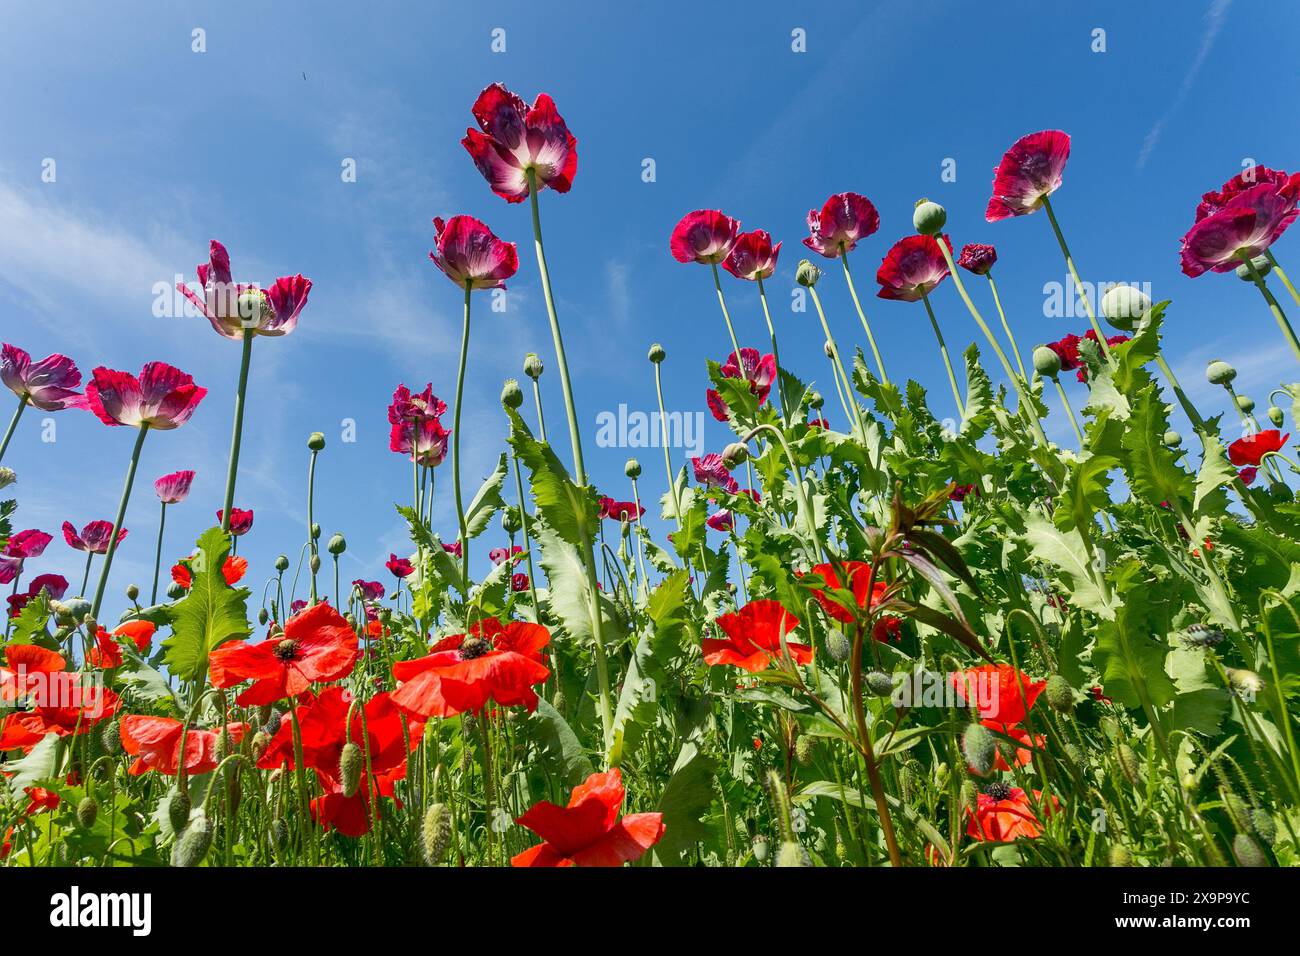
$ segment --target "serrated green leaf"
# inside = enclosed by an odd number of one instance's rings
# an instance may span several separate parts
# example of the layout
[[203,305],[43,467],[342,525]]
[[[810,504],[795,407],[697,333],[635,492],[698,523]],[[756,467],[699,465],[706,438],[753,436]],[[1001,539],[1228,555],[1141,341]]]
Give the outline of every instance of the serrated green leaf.
[[247,619],[246,604],[250,591],[228,585],[221,570],[229,552],[229,537],[217,526],[203,533],[198,540],[198,552],[191,564],[192,583],[189,592],[173,607],[172,634],[163,641],[164,657],[169,672],[184,680],[198,681],[206,677],[209,653],[226,641],[247,637],[252,631]]

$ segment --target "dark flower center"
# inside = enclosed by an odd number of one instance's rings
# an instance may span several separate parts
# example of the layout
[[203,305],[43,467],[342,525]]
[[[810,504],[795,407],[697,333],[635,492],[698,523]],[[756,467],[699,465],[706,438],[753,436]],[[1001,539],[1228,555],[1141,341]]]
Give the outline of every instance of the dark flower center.
[[491,649],[491,645],[489,641],[484,638],[476,636],[467,636],[461,645],[460,651],[462,659],[473,659],[486,655]]
[[1007,784],[1003,782],[995,782],[985,787],[985,793],[997,801],[1007,800],[1011,795],[1011,787]]
[[296,660],[299,648],[299,641],[291,639],[285,639],[278,642],[274,650],[275,657],[285,663]]

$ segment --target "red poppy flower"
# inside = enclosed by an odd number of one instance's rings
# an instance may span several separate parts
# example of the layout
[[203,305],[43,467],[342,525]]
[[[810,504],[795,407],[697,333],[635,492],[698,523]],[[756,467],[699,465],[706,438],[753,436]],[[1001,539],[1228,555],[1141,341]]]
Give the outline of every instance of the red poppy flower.
[[[121,703],[115,692],[96,683],[81,684],[81,672],[50,671],[41,673],[34,681],[28,674],[24,694],[33,706],[30,710],[10,713],[0,725],[0,751],[18,749],[28,752],[48,734],[64,737],[90,732],[99,722],[114,715]],[[12,667],[14,662],[13,647],[8,654]]]
[[1046,686],[1046,681],[1034,681],[1008,664],[988,664],[949,674],[949,680],[959,698],[978,708],[979,715],[982,719],[1008,725],[1022,723]]
[[529,590],[530,586],[530,580],[526,573],[519,572],[512,575],[511,582],[511,587],[512,591],[517,593]]
[[119,639],[124,639],[131,642],[139,654],[143,654],[149,647],[157,626],[152,623],[144,620],[135,620],[119,625],[111,634],[102,627],[97,630],[95,647],[90,650],[87,659],[92,666],[107,670],[119,667],[124,663],[124,657]]
[[432,393],[432,384],[428,383],[424,391],[419,393],[412,393],[408,387],[400,383],[394,392],[392,401],[388,408],[388,419],[391,425],[426,418],[440,418],[447,410],[446,403]]
[[957,262],[960,267],[978,275],[987,275],[997,260],[996,248],[991,245],[975,243],[968,243],[963,248]]
[[[123,717],[120,726],[123,751],[137,758],[127,771],[132,775],[140,775],[152,770],[171,776],[177,775],[181,762],[181,737],[185,737],[184,766],[188,775],[199,775],[213,771],[217,765],[217,742],[221,732],[220,728],[206,729],[191,726],[186,732],[182,721],[171,718],[146,715],[128,715]],[[226,725],[228,735],[233,743],[239,744],[248,728],[244,723],[233,722]]]
[[734,526],[734,517],[730,511],[726,509],[721,509],[706,518],[706,525],[711,529],[722,532],[729,532]]
[[845,192],[830,196],[820,210],[810,210],[807,219],[810,236],[803,240],[804,245],[827,258],[836,258],[846,251],[852,250],[858,241],[876,232],[879,227],[879,215],[873,204],[865,197],[857,193]]
[[677,261],[684,263],[717,264],[726,260],[739,236],[740,222],[717,210],[696,210],[685,215],[673,229],[670,239],[670,252]]
[[[849,576],[849,587],[858,609],[863,610],[867,608],[867,590],[871,575],[871,564],[859,561],[845,561],[844,566]],[[833,619],[846,624],[853,623],[856,619],[854,613],[831,594],[816,589],[812,592],[819,603]],[[901,622],[899,618],[885,615],[877,621],[873,629],[873,638],[884,643],[891,638],[898,638],[901,632]],[[809,573],[817,575],[833,590],[845,587],[832,564],[819,564],[811,568]],[[885,582],[877,581],[872,585],[870,602],[873,607],[881,601],[889,586]]]
[[[757,396],[760,405],[766,401],[777,375],[776,363],[773,354],[763,355],[756,349],[742,346],[738,362],[735,352],[730,353],[726,362],[719,370],[725,378],[742,378],[748,381],[751,393]],[[708,389],[706,393],[706,401],[716,421],[726,422],[729,417],[729,408],[716,390]]]
[[394,703],[407,714],[423,718],[452,716],[464,712],[480,714],[490,700],[501,706],[523,705],[530,713],[537,707],[537,696],[532,686],[544,682],[551,672],[542,661],[541,649],[549,643],[550,632],[540,625],[514,621],[504,625],[496,619],[487,619],[472,626],[469,634],[452,635],[434,645],[430,654],[418,659],[394,663],[393,675],[402,685],[392,694]]
[[43,685],[50,674],[65,671],[66,659],[57,652],[34,645],[12,644],[5,648],[6,665],[0,667],[0,703],[9,704],[29,695],[38,687]]
[[629,501],[618,501],[612,498],[602,498],[602,516],[616,521],[630,520],[637,520],[645,515],[645,508]]
[[979,488],[975,483],[960,485],[954,483],[949,492],[949,499],[954,502],[961,503],[972,493],[978,496],[980,493]]
[[775,272],[781,244],[772,245],[770,234],[763,230],[755,230],[750,232],[740,233],[727,257],[722,263],[723,268],[738,278],[754,281],[768,278]]
[[394,576],[400,579],[404,579],[414,572],[414,568],[412,562],[406,558],[399,558],[395,553],[390,553],[390,557],[385,566]]
[[[754,600],[736,612],[719,616],[716,623],[727,639],[702,638],[702,647],[705,663],[711,666],[734,665],[752,673],[768,669],[773,658],[781,656],[781,638],[796,628],[800,622],[777,600]],[[812,661],[812,649],[803,643],[786,642],[790,657],[797,663],[804,664]]]
[[1197,222],[1223,209],[1235,196],[1259,185],[1268,184],[1274,187],[1276,191],[1293,196],[1300,193],[1300,173],[1292,174],[1279,170],[1274,170],[1262,165],[1255,165],[1241,172],[1223,184],[1221,190],[1204,193],[1196,211],[1195,218]]
[[[968,811],[970,818],[967,829],[967,834],[978,841],[999,842],[1011,842],[1020,837],[1035,838],[1041,834],[1041,824],[1035,815],[1029,798],[1023,790],[995,782],[987,789],[991,792],[979,793],[977,807],[974,811]],[[1053,796],[1045,807],[1049,815],[1060,807],[1058,800]],[[1041,792],[1034,790],[1034,798],[1041,802]]]
[[162,362],[150,362],[144,366],[138,378],[126,372],[97,367],[86,389],[87,406],[105,424],[138,427],[146,425],[152,429],[167,430],[178,428],[188,421],[207,392],[206,388],[195,385],[192,376]]
[[427,417],[405,422],[394,423],[390,430],[389,446],[391,451],[410,456],[422,466],[435,467],[441,464],[446,456],[450,446],[451,430],[445,429],[438,418]]
[[250,706],[270,704],[287,697],[295,697],[309,688],[312,683],[338,680],[350,674],[358,657],[358,638],[345,619],[329,604],[319,603],[289,618],[283,632],[256,644],[240,641],[231,642],[215,649],[209,657],[212,685],[219,688],[228,688],[249,679],[255,683],[236,698],[238,705]]
[[430,259],[448,278],[462,288],[469,286],[476,289],[505,288],[505,281],[516,273],[518,264],[516,244],[498,239],[485,224],[471,216],[458,215],[445,222],[440,217],[434,219],[436,250],[429,253]]
[[10,557],[22,560],[41,556],[46,548],[53,539],[51,535],[37,529],[26,529],[9,536],[4,548],[4,555]]
[[[254,520],[254,513],[251,509],[247,510],[231,507],[230,533],[234,536],[238,537],[247,533],[252,528]],[[216,521],[221,524],[224,520],[224,509],[219,509],[216,513]]]
[[717,453],[710,453],[703,456],[691,458],[695,479],[704,487],[718,489],[733,494],[737,493],[739,489],[739,484],[726,467],[721,455]]
[[[67,544],[76,550],[98,554],[107,554],[110,538],[112,537],[113,523],[105,520],[90,521],[80,532],[70,522],[65,521],[62,526],[63,535]],[[119,531],[116,543],[119,545],[129,532],[125,527]]]
[[1248,465],[1258,467],[1266,454],[1280,451],[1285,445],[1290,436],[1281,434],[1277,429],[1268,429],[1235,441],[1228,446],[1228,453],[1231,463],[1239,467]]
[[[223,577],[228,586],[232,586],[242,579],[247,570],[248,564],[247,559],[241,556],[228,556],[223,563],[222,570]],[[170,573],[173,581],[188,591],[192,585],[192,574],[187,563],[189,558],[172,566]]]
[[228,251],[220,241],[210,240],[209,261],[198,265],[197,272],[202,295],[196,293],[183,283],[178,283],[177,288],[208,320],[217,333],[230,340],[242,340],[246,331],[251,334],[278,337],[292,332],[307,301],[313,283],[301,275],[278,277],[269,289],[263,290],[257,284],[234,282]]
[[[889,250],[877,272],[877,280],[881,287],[877,293],[880,298],[903,301],[917,301],[937,287],[950,273],[936,238],[926,235],[910,235],[899,241]],[[952,245],[949,237],[944,235],[943,240],[951,252]]]
[[551,867],[566,866],[615,867],[640,858],[644,852],[659,841],[665,831],[661,813],[637,813],[618,818],[625,794],[620,770],[616,768],[603,773],[595,773],[573,790],[567,806],[561,807],[547,801],[538,802],[515,821],[541,836],[545,842],[516,855],[512,860],[513,867]]
[[534,170],[538,191],[548,186],[564,194],[571,188],[577,165],[576,138],[571,134],[549,94],[539,93],[531,107],[498,82],[482,90],[471,109],[482,132],[470,128],[462,142],[494,193],[510,202],[519,202],[528,197],[527,171]]
[[1257,477],[1257,468],[1252,466],[1247,466],[1239,470],[1238,476],[1244,485],[1249,486],[1253,484]]
[[[1047,343],[1047,347],[1056,353],[1060,361],[1062,371],[1076,371],[1076,379],[1081,382],[1086,382],[1088,370],[1079,350],[1080,343],[1085,340],[1097,342],[1098,338],[1094,330],[1089,329],[1083,337],[1069,333],[1057,342]],[[1124,335],[1107,336],[1107,345],[1114,346],[1129,341],[1129,337]]]
[[1180,252],[1182,271],[1190,277],[1197,277],[1208,271],[1220,273],[1233,271],[1244,260],[1260,255],[1276,241],[1297,217],[1297,192],[1300,188],[1300,179],[1294,187],[1289,186],[1279,191],[1272,183],[1264,183],[1235,194],[1217,211],[1196,222],[1183,238]]
[[1041,206],[1043,201],[1061,186],[1064,168],[1070,153],[1070,137],[1060,130],[1046,130],[1026,135],[1018,140],[1004,155],[995,171],[991,197],[986,210],[986,221],[993,222],[1034,212]]
[[50,601],[61,600],[68,589],[68,580],[61,575],[46,573],[33,577],[24,592],[11,594],[7,599],[10,609],[10,617],[17,618],[30,601],[44,591]]

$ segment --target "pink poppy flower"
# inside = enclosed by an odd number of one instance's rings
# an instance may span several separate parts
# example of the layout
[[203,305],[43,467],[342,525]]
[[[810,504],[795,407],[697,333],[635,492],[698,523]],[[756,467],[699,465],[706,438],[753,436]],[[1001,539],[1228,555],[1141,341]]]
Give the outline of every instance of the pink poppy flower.
[[457,558],[461,557],[463,553],[462,544],[458,541],[451,543],[442,543],[442,547],[445,552]]
[[1220,273],[1232,271],[1245,259],[1250,259],[1264,252],[1281,236],[1298,215],[1296,190],[1288,186],[1280,190],[1271,183],[1264,183],[1235,194],[1219,209],[1196,222],[1183,238],[1180,252],[1182,271],[1190,277],[1197,277],[1208,271]]
[[1070,153],[1070,137],[1060,130],[1047,130],[1028,134],[1017,141],[1004,155],[995,172],[991,197],[986,210],[986,221],[993,222],[1034,212],[1041,206],[1043,201],[1061,186],[1064,168]]
[[1272,185],[1279,192],[1294,196],[1300,192],[1300,173],[1292,174],[1279,170],[1274,170],[1262,165],[1255,165],[1239,173],[1225,183],[1220,190],[1204,193],[1196,211],[1195,221],[1198,222],[1224,208],[1230,200],[1241,193],[1262,184]]
[[1249,486],[1253,484],[1257,477],[1257,467],[1249,466],[1239,469],[1238,476],[1244,485]]
[[428,383],[424,391],[419,393],[412,393],[408,387],[400,383],[394,392],[392,401],[388,408],[388,419],[390,424],[399,424],[427,418],[440,418],[447,410],[446,403],[432,393],[432,384]]
[[495,236],[485,224],[470,216],[458,215],[445,222],[440,218],[434,218],[436,251],[431,251],[428,256],[446,276],[462,288],[467,285],[473,288],[505,288],[504,281],[514,275],[518,267],[517,249],[514,243],[504,241]]
[[520,572],[512,575],[511,582],[511,588],[513,592],[520,592],[529,590],[530,584],[528,574]]
[[436,467],[445,459],[450,443],[451,431],[444,428],[436,418],[424,418],[407,424],[399,423],[392,425],[390,432],[390,450],[414,458],[421,466]]
[[283,336],[293,331],[312,287],[312,281],[300,275],[279,277],[268,290],[254,284],[233,282],[229,255],[223,244],[216,240],[210,240],[209,262],[198,265],[197,270],[202,296],[183,283],[178,283],[177,288],[209,321],[215,331],[227,339],[241,340],[246,329],[253,335]]
[[195,474],[194,470],[182,470],[162,476],[155,481],[154,486],[156,492],[161,501],[166,504],[178,504],[188,496]]
[[144,366],[138,378],[126,372],[97,367],[92,373],[92,378],[86,389],[86,398],[90,409],[105,424],[169,430],[179,427],[188,421],[207,392],[206,388],[195,385],[191,376],[163,362],[150,362]]
[[385,566],[394,576],[400,579],[404,579],[414,572],[414,568],[412,563],[409,559],[403,558],[399,558],[395,553],[390,553],[390,557]]
[[7,599],[9,606],[9,617],[14,618],[18,617],[29,602],[40,594],[44,590],[47,594],[49,600],[55,601],[63,599],[69,585],[65,578],[57,574],[41,574],[32,579],[25,592],[12,594]]
[[[880,298],[904,301],[917,301],[937,287],[949,273],[945,259],[935,238],[927,235],[910,235],[894,244],[883,260],[876,277],[881,287],[877,294]],[[951,252],[951,240],[944,234],[943,239]]]
[[378,601],[384,597],[386,590],[382,583],[375,581],[367,581],[363,579],[356,579],[351,583],[354,589],[358,590],[363,601]]
[[531,107],[498,82],[482,90],[471,110],[482,131],[470,128],[461,142],[494,192],[509,202],[519,202],[528,197],[528,170],[534,170],[538,192],[547,186],[566,194],[571,188],[577,165],[576,139],[568,129],[549,94],[539,93]]
[[835,258],[855,247],[858,241],[876,232],[879,227],[879,215],[873,204],[864,196],[850,191],[829,196],[820,211],[811,209],[806,220],[811,235],[802,241],[808,248],[828,258]]
[[734,518],[731,512],[726,509],[721,509],[706,518],[706,525],[712,529],[721,532],[729,532],[734,526]]
[[48,545],[53,540],[52,535],[36,529],[28,529],[15,533],[8,539],[3,552],[6,556],[22,559],[40,557]]
[[[107,554],[114,523],[104,520],[90,521],[80,532],[68,521],[63,522],[62,530],[66,543],[75,550],[97,554]],[[128,533],[128,529],[122,527],[115,543],[119,546]]]
[[[252,528],[254,520],[254,511],[231,507],[230,533],[237,537],[244,535]],[[216,513],[216,519],[219,525],[224,523],[224,509],[219,509]]]
[[676,260],[683,263],[717,264],[725,261],[738,240],[740,225],[738,221],[717,210],[702,210],[687,213],[675,226],[670,237],[670,252]]
[[29,352],[5,343],[0,351],[0,380],[23,401],[45,411],[56,411],[68,408],[86,408],[86,397],[75,389],[81,384],[81,375],[73,360],[61,354],[52,354],[37,362],[32,362]]
[[725,466],[721,455],[717,453],[710,453],[700,457],[692,457],[691,461],[696,481],[705,487],[719,489],[734,494],[740,489],[738,483]]
[[975,243],[968,243],[963,248],[957,262],[958,266],[977,275],[987,275],[997,260],[996,249],[991,245]]
[[522,548],[517,545],[512,548],[501,547],[490,549],[488,555],[489,559],[494,566],[499,565],[508,560],[513,561],[517,555],[522,554]]
[[781,245],[780,241],[773,247],[770,234],[763,230],[755,230],[739,234],[728,256],[722,263],[723,268],[738,278],[754,281],[771,277],[775,271]]
[[[720,369],[723,376],[729,378],[745,378],[749,383],[751,392],[757,396],[760,405],[766,401],[777,375],[777,369],[774,356],[770,354],[763,355],[756,349],[748,347],[741,347],[739,363],[735,352],[730,353],[726,362]],[[710,389],[706,391],[706,401],[715,419],[725,423],[729,417],[729,409],[716,390]]]

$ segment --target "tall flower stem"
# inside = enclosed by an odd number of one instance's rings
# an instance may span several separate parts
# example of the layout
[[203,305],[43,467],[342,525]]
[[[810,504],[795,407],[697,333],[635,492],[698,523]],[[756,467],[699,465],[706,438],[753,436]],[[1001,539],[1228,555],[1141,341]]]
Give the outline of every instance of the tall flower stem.
[[668,493],[672,496],[677,526],[680,531],[682,524],[681,505],[676,489],[669,448],[669,434],[664,403],[660,362],[654,362],[656,389],[660,413],[661,443],[663,449],[668,487]]
[[1003,329],[1006,334],[1022,378],[1027,382],[1029,378],[1016,340],[1006,317],[994,279],[990,270],[986,275]]
[[922,298],[928,317],[937,340],[949,381],[959,413],[964,420],[965,414],[964,402],[956,378],[953,366],[940,328],[927,295],[923,294]]
[[241,445],[245,400],[253,340],[255,336],[249,328],[243,331],[240,371],[235,401],[235,409],[224,501],[222,524],[222,531],[229,534],[231,522],[238,464]]
[[637,516],[636,520],[637,528],[637,555],[642,581],[642,587],[648,592],[648,574],[645,566],[643,543],[641,532],[642,526],[641,509],[637,480],[633,477],[631,481],[633,496],[633,501]]
[[[862,415],[852,388],[851,382],[843,366],[838,347],[830,330],[819,296],[816,292],[815,287],[810,285],[808,288],[814,303],[826,341],[830,344],[832,361],[841,379],[846,393],[845,397],[852,408],[855,423],[863,443],[867,443],[867,434]],[[791,458],[792,465],[795,460]]]
[[[545,256],[538,201],[536,171],[530,167],[527,173],[536,254],[568,418],[577,486],[584,489],[587,485],[576,411],[565,352]],[[598,702],[606,751],[612,742],[613,720],[608,669],[603,638],[603,620],[599,604],[595,559],[591,537],[585,533],[586,514],[584,509],[578,509],[580,530],[582,535],[588,590],[588,599],[593,637],[593,655],[596,666],[598,687]]]
[[1058,376],[1051,376],[1063,406],[1067,413],[1082,452],[1085,444],[1085,440],[1077,419],[1067,394],[1063,386],[1060,382]]
[[162,551],[167,504],[164,500],[161,504],[160,520],[157,541],[153,582],[150,602],[151,606],[157,604],[157,594]]
[[1241,256],[1253,281],[1268,305],[1279,327],[1298,359],[1300,359],[1300,345],[1295,332],[1274,296],[1268,288],[1263,277],[1253,263],[1248,257]]
[[462,495],[460,441],[464,383],[467,364],[470,328],[472,282],[467,279],[465,287],[462,336],[459,360],[452,435],[453,471],[453,484],[461,548],[462,593],[468,600],[469,588],[469,540]]
[[781,404],[782,419],[785,425],[789,425],[793,411],[789,405],[781,375],[781,365],[776,334],[766,297],[762,277],[758,276],[757,281],[759,295],[772,346],[774,361],[777,367],[777,389]]
[[1098,341],[1099,346],[1107,361],[1113,367],[1115,362],[1105,335],[1100,327],[1090,300],[1085,292],[1075,264],[1052,208],[1050,198],[1044,196],[1043,207],[1046,212],[1066,262],[1069,271]]
[[537,598],[531,540],[529,534],[529,523],[520,465],[517,457],[511,454],[519,502],[521,527],[528,570],[529,586],[532,603],[534,622],[540,623],[540,608]]
[[1272,271],[1276,274],[1293,299],[1300,306],[1300,294],[1290,280],[1277,261],[1270,249],[1265,251],[1264,255],[1266,256],[1272,267]]
[[112,563],[117,549],[118,539],[124,520],[144,440],[149,428],[148,424],[141,424],[135,441],[115,520],[109,539],[104,561],[92,606],[91,613],[97,620],[109,576]]
[[[310,578],[310,603],[315,606],[318,596],[317,590],[318,550],[314,521],[314,479],[316,463],[318,452],[312,448],[309,464],[307,506],[308,545],[310,554],[309,564]],[[229,518],[229,509],[226,513],[227,521]]]
[[0,461],[2,461],[5,452],[16,429],[19,420],[28,403],[25,398],[20,397],[17,408],[5,432],[2,440],[0,440]]
[[88,585],[89,577],[94,555],[94,551],[88,551],[83,576],[83,580],[79,594],[84,597]]
[[540,392],[539,379],[531,376],[532,384],[538,421],[538,434],[539,440],[543,443],[547,442],[543,408]]
[[861,323],[867,336],[877,367],[881,382],[888,385],[889,381],[881,354],[855,288],[848,262],[846,243],[840,243],[840,258],[850,294]]
[[720,277],[716,263],[711,263],[710,266],[720,306],[738,365],[741,361],[740,350],[732,322],[729,315],[720,281]]

